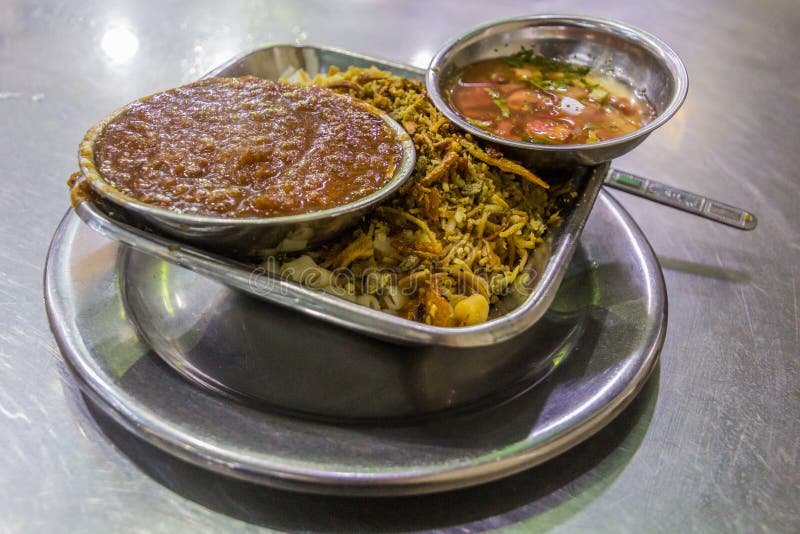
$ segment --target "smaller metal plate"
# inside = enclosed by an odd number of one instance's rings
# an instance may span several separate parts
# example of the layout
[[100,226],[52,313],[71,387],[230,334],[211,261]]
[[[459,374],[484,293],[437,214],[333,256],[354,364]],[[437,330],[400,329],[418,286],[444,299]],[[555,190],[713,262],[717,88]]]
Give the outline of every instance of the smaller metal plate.
[[[54,237],[48,258],[45,285],[47,308],[55,338],[84,392],[114,419],[146,441],[185,460],[228,475],[281,488],[338,495],[396,495],[433,492],[474,485],[507,476],[547,460],[586,439],[616,416],[636,395],[653,369],[663,340],[666,321],[666,297],[663,276],[648,243],[625,211],[609,195],[602,193],[593,211],[574,261],[551,310],[585,325],[574,343],[564,347],[565,362],[546,382],[510,400],[479,410],[394,424],[339,424],[320,422],[248,407],[195,386],[173,371],[142,342],[124,306],[119,264],[121,246],[94,233],[69,211]],[[201,322],[207,310],[193,308],[194,316]],[[269,340],[250,335],[249,342],[269,344]],[[152,299],[163,298],[168,292],[147,295]],[[308,333],[295,328],[298,340]]]

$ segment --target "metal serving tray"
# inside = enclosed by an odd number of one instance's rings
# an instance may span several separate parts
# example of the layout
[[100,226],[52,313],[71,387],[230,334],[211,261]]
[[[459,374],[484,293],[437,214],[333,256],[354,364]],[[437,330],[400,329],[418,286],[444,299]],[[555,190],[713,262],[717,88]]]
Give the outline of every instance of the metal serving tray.
[[[192,247],[169,238],[146,232],[110,217],[89,200],[75,208],[80,218],[96,231],[156,257],[192,270],[266,301],[293,309],[347,329],[399,344],[453,347],[478,347],[498,344],[520,335],[539,320],[552,303],[607,172],[608,164],[593,168],[576,168],[573,178],[578,196],[576,203],[563,214],[564,222],[548,234],[546,244],[532,254],[526,269],[531,281],[519,291],[511,291],[495,308],[489,321],[478,325],[460,328],[430,326],[379,312],[295,283],[280,279],[252,266]],[[332,66],[343,68],[350,66],[364,67],[375,66],[402,76],[422,80],[424,70],[350,52],[316,46],[274,45],[258,49],[236,58],[210,72],[207,76],[235,76],[252,75],[272,79],[290,76],[300,68],[312,75],[326,71]]]

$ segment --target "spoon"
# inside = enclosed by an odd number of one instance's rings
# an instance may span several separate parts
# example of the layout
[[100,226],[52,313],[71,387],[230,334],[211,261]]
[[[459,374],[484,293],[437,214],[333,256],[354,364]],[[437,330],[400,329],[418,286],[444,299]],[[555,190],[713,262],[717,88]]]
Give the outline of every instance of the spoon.
[[604,185],[708,219],[743,230],[753,230],[757,224],[757,219],[755,215],[748,211],[710,198],[683,190],[649,179],[616,169],[611,169],[604,181]]

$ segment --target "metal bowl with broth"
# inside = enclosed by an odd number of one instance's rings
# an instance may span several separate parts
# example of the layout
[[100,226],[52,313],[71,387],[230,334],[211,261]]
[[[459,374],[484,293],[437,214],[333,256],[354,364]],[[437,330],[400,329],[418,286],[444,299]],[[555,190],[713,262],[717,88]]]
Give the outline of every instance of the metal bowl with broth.
[[[597,165],[622,155],[641,143],[651,132],[662,125],[677,112],[684,100],[688,89],[688,76],[684,65],[675,52],[661,40],[639,29],[614,21],[592,17],[552,15],[536,15],[496,21],[473,29],[447,43],[433,58],[426,76],[426,87],[433,102],[455,124],[479,138],[499,144],[512,156],[535,168],[567,167],[574,165]],[[529,137],[488,127],[471,117],[453,101],[453,85],[464,76],[465,68],[474,70],[495,60],[526,58],[563,66],[576,75],[591,77],[592,84],[584,83],[588,89],[598,79],[607,80],[608,84],[627,89],[632,97],[646,105],[640,125],[615,136],[601,136],[590,139],[576,137],[564,144],[555,144],[554,139]],[[498,105],[498,116],[507,119],[511,111],[499,94],[488,94]],[[571,112],[568,104],[560,111]],[[494,89],[487,86],[487,94]],[[552,85],[543,89],[555,89]]]

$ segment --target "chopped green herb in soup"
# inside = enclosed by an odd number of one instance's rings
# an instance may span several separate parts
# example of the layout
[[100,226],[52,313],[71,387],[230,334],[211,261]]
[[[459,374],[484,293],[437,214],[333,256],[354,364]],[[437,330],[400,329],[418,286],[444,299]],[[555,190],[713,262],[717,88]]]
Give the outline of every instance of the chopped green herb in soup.
[[592,143],[618,137],[634,131],[651,121],[656,116],[652,106],[619,81],[595,73],[588,67],[549,59],[533,54],[531,50],[524,50],[512,56],[482,61],[467,66],[451,84],[447,91],[452,107],[473,125],[500,137],[539,144],[579,144]]

